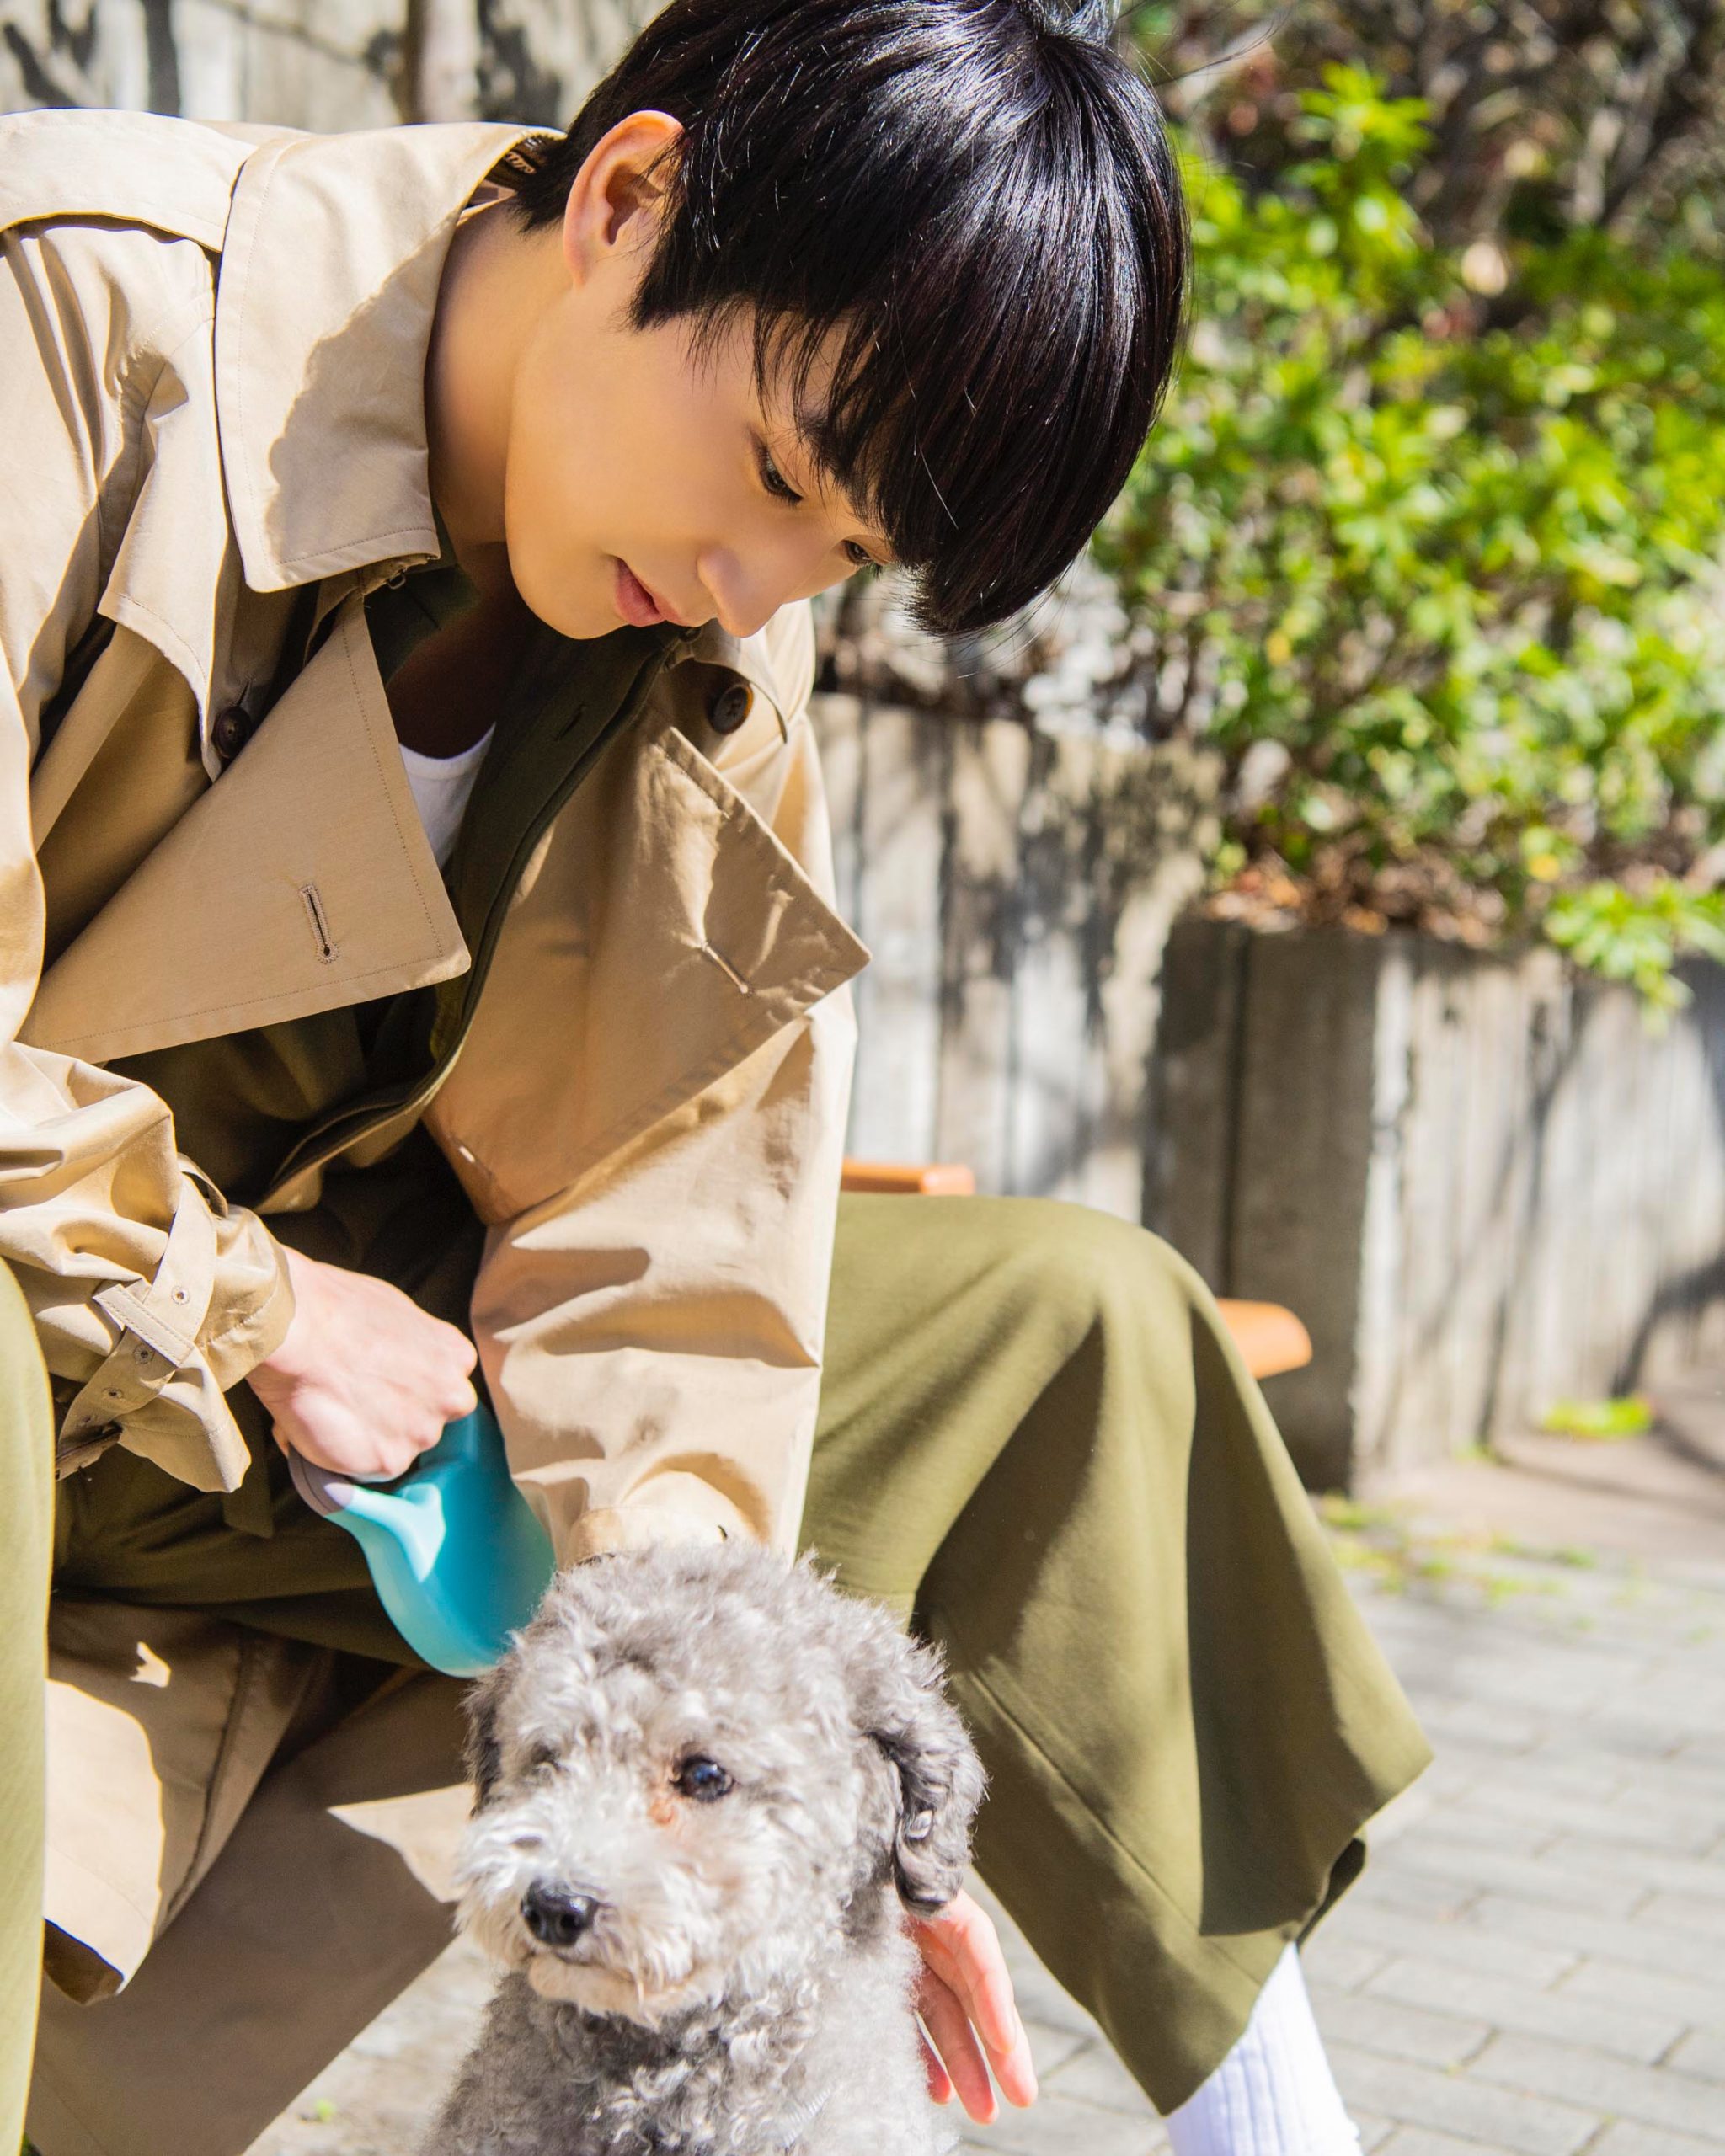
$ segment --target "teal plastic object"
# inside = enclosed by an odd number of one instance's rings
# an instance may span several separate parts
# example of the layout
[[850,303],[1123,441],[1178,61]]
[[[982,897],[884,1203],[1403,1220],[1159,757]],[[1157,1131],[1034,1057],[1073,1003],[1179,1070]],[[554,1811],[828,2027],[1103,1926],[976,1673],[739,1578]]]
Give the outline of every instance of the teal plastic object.
[[291,1472],[296,1488],[313,1509],[353,1533],[361,1545],[380,1598],[399,1634],[429,1665],[458,1677],[477,1676],[492,1666],[508,1646],[510,1633],[529,1620],[556,1567],[549,1539],[509,1476],[500,1430],[484,1406],[446,1428],[441,1438],[398,1481],[382,1485],[350,1481],[292,1454]]

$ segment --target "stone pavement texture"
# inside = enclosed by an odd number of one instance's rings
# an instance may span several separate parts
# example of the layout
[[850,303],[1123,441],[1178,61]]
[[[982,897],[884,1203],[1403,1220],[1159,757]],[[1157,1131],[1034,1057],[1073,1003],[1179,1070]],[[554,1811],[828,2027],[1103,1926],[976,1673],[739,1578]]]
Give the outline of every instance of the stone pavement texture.
[[[1318,2018],[1368,2152],[1404,2156],[1725,2156],[1725,1529],[1717,1524],[1716,1468],[1685,1455],[1705,1484],[1674,1484],[1658,1443],[1597,1450],[1532,1446],[1510,1466],[1458,1466],[1385,1503],[1329,1505],[1332,1531],[1374,1628],[1426,1722],[1438,1763],[1379,1824],[1366,1876],[1314,1936],[1306,1961]],[[412,2156],[416,2134],[469,2037],[490,1978],[473,1951],[458,1943],[257,2143],[250,2156]],[[1035,2109],[971,2131],[964,2147],[1002,2156],[1149,2156],[1167,2145],[1155,2116],[1099,2034],[1013,1937],[1011,1952],[1044,2092]],[[1541,1539],[1538,1522],[1556,1517],[1566,1539]]]

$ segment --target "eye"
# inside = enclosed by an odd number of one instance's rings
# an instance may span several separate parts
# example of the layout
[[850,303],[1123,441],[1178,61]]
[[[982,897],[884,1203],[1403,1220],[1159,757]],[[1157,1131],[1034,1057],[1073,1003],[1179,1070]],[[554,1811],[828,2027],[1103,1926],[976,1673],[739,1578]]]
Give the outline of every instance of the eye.
[[556,1769],[560,1763],[560,1753],[555,1747],[546,1743],[535,1744],[528,1753],[526,1763],[528,1771],[534,1773],[542,1773]]
[[732,1777],[721,1765],[709,1758],[697,1756],[685,1759],[676,1771],[674,1785],[680,1794],[700,1802],[713,1802],[724,1796],[733,1787]]
[[842,551],[846,559],[853,568],[859,569],[878,566],[873,556],[857,541],[846,542]]
[[758,467],[762,485],[769,494],[791,505],[799,505],[803,499],[791,486],[780,472],[766,445],[761,444],[758,453]]

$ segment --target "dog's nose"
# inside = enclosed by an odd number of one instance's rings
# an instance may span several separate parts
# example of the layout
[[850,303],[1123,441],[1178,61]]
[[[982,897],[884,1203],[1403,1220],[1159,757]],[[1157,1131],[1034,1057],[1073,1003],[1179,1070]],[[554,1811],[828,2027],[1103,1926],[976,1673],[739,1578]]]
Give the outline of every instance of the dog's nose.
[[522,1918],[531,1933],[543,1944],[553,1947],[566,1947],[576,1942],[591,1926],[599,1906],[597,1897],[553,1885],[536,1883],[526,1891],[521,1904]]

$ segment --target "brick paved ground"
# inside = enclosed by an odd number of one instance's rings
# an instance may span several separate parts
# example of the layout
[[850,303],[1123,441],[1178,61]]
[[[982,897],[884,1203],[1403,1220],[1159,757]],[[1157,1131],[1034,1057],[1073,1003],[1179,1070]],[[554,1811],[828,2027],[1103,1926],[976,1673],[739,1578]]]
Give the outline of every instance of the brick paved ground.
[[[1725,1535],[1714,1484],[1648,1512],[1629,1453],[1618,1449],[1597,1490],[1546,1495],[1487,1468],[1439,1482],[1413,1509],[1333,1508],[1337,1545],[1439,1750],[1438,1765],[1383,1823],[1367,1875],[1312,1942],[1307,1972],[1337,2071],[1371,2150],[1398,2156],[1725,2156]],[[410,2156],[414,2132],[468,2034],[489,1979],[474,1956],[459,1945],[256,2144],[251,2156]],[[1154,2116],[1091,2025],[1014,1942],[1017,1980],[1043,2076],[1043,2102],[966,2142],[1002,2156],[1147,2156],[1167,2146]],[[1640,1558],[1577,1543],[1553,1550],[1489,1521],[1555,1518],[1642,1547]]]

